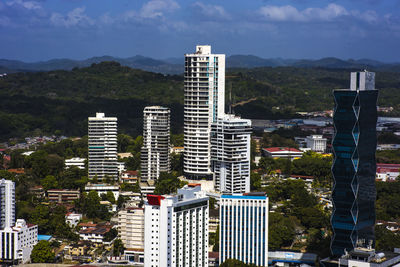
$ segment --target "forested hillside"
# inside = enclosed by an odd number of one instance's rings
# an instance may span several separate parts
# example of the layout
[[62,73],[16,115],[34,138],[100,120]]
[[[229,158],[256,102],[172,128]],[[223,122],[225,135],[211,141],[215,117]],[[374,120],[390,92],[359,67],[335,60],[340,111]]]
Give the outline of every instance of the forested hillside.
[[[142,130],[142,111],[146,105],[162,105],[170,107],[172,112],[171,127],[174,133],[182,132],[183,120],[183,77],[176,75],[163,75],[124,67],[115,62],[104,62],[83,68],[75,68],[71,71],[58,71],[10,74],[0,78],[0,141],[12,137],[21,137],[29,135],[52,134],[58,130],[64,135],[73,136],[85,135],[87,131],[87,116],[93,116],[97,111],[105,112],[107,116],[118,116],[119,132],[134,135],[140,134]],[[226,105],[229,101],[229,93],[231,89],[235,112],[245,118],[274,119],[293,117],[296,111],[315,111],[333,108],[333,100],[331,92],[333,88],[347,88],[349,83],[349,69],[334,69],[279,67],[264,67],[251,69],[232,69],[227,71],[226,90]],[[378,72],[376,76],[377,86],[380,90],[379,104],[383,106],[394,106],[396,115],[400,109],[400,76],[394,72]]]

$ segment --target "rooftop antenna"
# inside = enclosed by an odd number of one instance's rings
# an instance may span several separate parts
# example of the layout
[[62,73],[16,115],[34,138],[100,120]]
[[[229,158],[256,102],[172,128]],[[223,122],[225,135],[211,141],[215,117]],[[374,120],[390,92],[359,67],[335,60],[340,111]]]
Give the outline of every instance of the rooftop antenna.
[[229,114],[232,114],[232,83],[230,80],[229,85],[230,89],[229,94]]

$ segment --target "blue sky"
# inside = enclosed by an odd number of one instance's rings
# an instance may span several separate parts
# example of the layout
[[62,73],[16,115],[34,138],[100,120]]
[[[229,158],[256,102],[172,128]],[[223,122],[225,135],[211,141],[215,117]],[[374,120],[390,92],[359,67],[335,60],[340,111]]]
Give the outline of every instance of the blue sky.
[[108,55],[122,57],[127,57],[139,54],[156,58],[178,57],[193,51],[196,44],[212,44],[213,52],[228,54],[251,54],[267,58],[317,58],[333,56],[345,59],[371,58],[388,62],[400,62],[400,0],[197,0],[29,0],[0,0],[0,58],[15,59],[27,61],[45,60],[55,58],[65,58],[82,59],[94,56]]

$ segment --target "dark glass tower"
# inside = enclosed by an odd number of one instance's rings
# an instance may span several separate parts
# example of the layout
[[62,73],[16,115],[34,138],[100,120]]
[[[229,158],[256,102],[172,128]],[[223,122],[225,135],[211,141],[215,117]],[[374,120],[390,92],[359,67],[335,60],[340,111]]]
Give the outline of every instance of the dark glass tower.
[[332,167],[332,172],[334,181],[332,193],[333,205],[333,211],[331,219],[333,234],[331,245],[331,251],[333,255],[340,256],[356,247],[374,247],[375,243],[374,229],[375,221],[375,209],[376,191],[375,184],[376,162],[375,156],[377,140],[376,141],[377,102],[378,92],[375,88],[374,78],[375,74],[367,71],[351,74],[351,82],[350,89],[334,90],[335,107],[333,119],[335,132],[332,143],[334,154],[334,159]]

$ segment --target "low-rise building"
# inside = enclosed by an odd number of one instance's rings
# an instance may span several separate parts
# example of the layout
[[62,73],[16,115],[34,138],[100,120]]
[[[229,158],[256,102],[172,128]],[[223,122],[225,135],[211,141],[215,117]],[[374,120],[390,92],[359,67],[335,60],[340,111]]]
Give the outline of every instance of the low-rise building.
[[65,160],[65,164],[66,168],[69,168],[74,166],[79,168],[80,169],[85,169],[85,163],[86,159],[84,158],[74,157],[76,158],[67,159]]
[[44,198],[45,196],[45,191],[43,187],[39,185],[37,186],[35,186],[29,189],[29,192],[34,195],[38,198],[41,199],[39,198]]
[[324,153],[326,150],[327,140],[325,137],[324,139],[322,135],[312,135],[306,137],[306,145],[308,149],[309,147],[312,151]]
[[107,192],[112,192],[114,196],[115,200],[117,200],[119,196],[119,186],[117,185],[99,184],[89,184],[85,186],[85,192],[89,193],[90,191],[94,191],[98,193],[98,194],[100,198],[102,194],[107,194]]
[[184,152],[184,147],[180,147],[177,146],[173,147],[170,149],[170,153],[181,154]]
[[109,232],[110,231],[112,227],[109,225],[97,225],[94,227],[89,227],[85,229],[81,229],[79,232],[80,239],[84,241],[89,241],[95,243],[105,243],[104,240],[105,234]]
[[123,159],[126,158],[133,157],[133,154],[129,152],[125,153],[120,153],[116,154],[119,156],[117,157]]
[[82,219],[82,214],[71,213],[67,213],[65,217],[66,223],[71,227],[76,227],[81,219]]
[[394,181],[400,174],[400,164],[389,164],[377,163],[376,173],[376,179],[382,181]]
[[124,183],[136,183],[138,180],[138,171],[123,171],[120,177],[121,182]]
[[154,180],[149,180],[146,182],[140,182],[140,189],[142,194],[147,195],[145,194],[150,194],[154,193],[155,187],[155,185]]
[[269,266],[317,266],[318,260],[318,255],[313,253],[306,253],[287,251],[270,251],[269,253],[268,251],[268,256]]
[[30,255],[34,246],[35,246],[38,241],[38,229],[37,225],[28,224],[22,219],[18,219],[13,227],[8,227],[0,231],[0,236],[2,237],[0,240],[0,262],[14,264],[23,263],[27,263],[30,259]]
[[51,189],[47,191],[48,198],[50,202],[65,203],[71,203],[76,200],[80,198],[80,192],[79,190],[59,189]]
[[303,151],[298,150],[298,149],[286,147],[271,147],[267,148],[262,148],[264,156],[275,158],[283,158],[293,160],[293,159],[302,157]]

